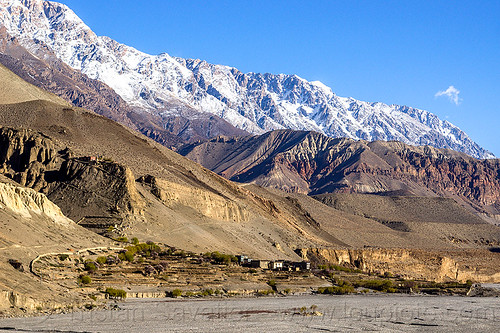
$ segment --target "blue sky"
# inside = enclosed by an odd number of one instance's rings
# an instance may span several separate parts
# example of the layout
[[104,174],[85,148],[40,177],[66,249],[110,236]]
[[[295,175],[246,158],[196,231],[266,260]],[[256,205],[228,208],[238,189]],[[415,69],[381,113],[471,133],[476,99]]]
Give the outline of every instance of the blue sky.
[[[175,56],[204,59],[208,62],[233,66],[244,72],[262,72],[296,74],[308,80],[319,80],[331,87],[337,95],[353,97],[364,101],[406,105],[427,110],[457,125],[483,147],[500,156],[499,126],[500,122],[500,1],[283,1],[249,1],[227,0],[212,1],[120,0],[58,0],[70,6],[98,35],[105,35],[150,54],[166,52]],[[452,86],[461,93],[453,95]],[[435,96],[439,91],[449,95]]]

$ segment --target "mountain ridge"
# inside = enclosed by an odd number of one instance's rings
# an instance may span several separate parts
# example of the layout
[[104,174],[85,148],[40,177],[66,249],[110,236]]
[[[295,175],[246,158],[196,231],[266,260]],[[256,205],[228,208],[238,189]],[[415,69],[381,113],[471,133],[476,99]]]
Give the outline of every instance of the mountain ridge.
[[76,106],[91,110],[99,114],[116,121],[147,136],[168,147],[176,147],[189,142],[206,139],[218,135],[245,135],[249,133],[234,127],[222,119],[212,114],[198,112],[182,104],[169,104],[170,112],[168,116],[163,117],[132,108],[117,94],[108,86],[100,81],[92,79],[79,71],[73,69],[58,59],[52,51],[41,42],[37,44],[38,48],[31,52],[20,45],[18,39],[9,35],[4,27],[0,27],[0,63],[30,83],[55,94]]
[[157,56],[148,55],[106,37],[98,36],[66,6],[53,2],[38,0],[1,0],[5,8],[0,15],[0,20],[10,34],[19,38],[22,44],[29,49],[36,48],[36,41],[43,41],[62,61],[92,78],[106,83],[118,93],[129,105],[141,108],[155,116],[166,117],[172,112],[169,104],[182,103],[199,111],[215,114],[238,128],[254,134],[260,134],[266,131],[286,128],[298,130],[314,130],[332,137],[347,137],[366,140],[398,140],[409,144],[420,145],[427,144],[442,148],[450,148],[480,158],[494,158],[493,154],[482,148],[457,127],[426,111],[404,106],[362,102],[351,98],[338,97],[330,89],[318,82],[309,82],[295,75],[243,73],[232,67],[220,65],[213,65],[201,60],[176,58],[164,53]]
[[181,147],[177,152],[231,180],[245,183],[249,182],[290,192],[297,192],[307,194],[318,194],[335,192],[348,193],[361,193],[428,196],[442,196],[451,197],[481,212],[500,213],[500,159],[477,160],[466,154],[447,149],[440,149],[429,146],[412,146],[396,141],[377,141],[369,142],[342,138],[334,139],[317,132],[305,131],[277,130],[262,135],[233,138],[219,137]]

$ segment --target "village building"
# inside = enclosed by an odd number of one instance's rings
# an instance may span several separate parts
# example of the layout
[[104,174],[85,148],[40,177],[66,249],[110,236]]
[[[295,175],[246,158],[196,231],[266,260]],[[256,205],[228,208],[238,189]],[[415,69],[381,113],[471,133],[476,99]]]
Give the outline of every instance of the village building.
[[273,261],[271,262],[270,262],[268,267],[272,270],[282,270],[283,268],[283,261]]
[[249,256],[243,255],[237,255],[236,257],[238,261],[238,263],[242,266],[246,266],[253,260],[248,257]]
[[303,271],[310,270],[310,262],[304,261],[300,262],[296,262],[279,260],[274,261],[268,260],[264,260],[252,259],[245,255],[237,255],[236,257],[239,265],[249,267],[256,268],[260,268],[265,270],[270,269],[268,270],[282,271]]
[[270,261],[268,260],[252,260],[250,263],[250,267],[255,268],[269,269],[269,265]]

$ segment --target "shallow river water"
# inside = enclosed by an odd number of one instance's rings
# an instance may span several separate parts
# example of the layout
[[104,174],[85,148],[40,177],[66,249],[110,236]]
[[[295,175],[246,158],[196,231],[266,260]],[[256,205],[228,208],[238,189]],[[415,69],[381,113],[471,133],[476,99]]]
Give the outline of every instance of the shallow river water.
[[[481,298],[450,296],[369,295],[330,296],[326,295],[308,295],[306,296],[186,300],[178,299],[132,299],[117,303],[120,309],[84,312],[28,318],[16,318],[0,320],[0,332],[209,332],[390,332],[500,332],[500,298]],[[316,315],[309,315],[316,311]]]

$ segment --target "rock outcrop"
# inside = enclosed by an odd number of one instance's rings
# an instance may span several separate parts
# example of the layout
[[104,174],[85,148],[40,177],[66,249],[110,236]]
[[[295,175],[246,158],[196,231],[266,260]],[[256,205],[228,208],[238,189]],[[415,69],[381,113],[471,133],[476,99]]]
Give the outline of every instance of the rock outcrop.
[[[142,215],[145,204],[136,189],[134,175],[128,167],[109,161],[87,161],[77,158],[71,158],[63,162],[57,173],[57,179],[51,184],[47,191],[50,198],[62,208],[66,215],[77,221],[87,216],[98,216],[103,217],[118,216],[122,217]],[[75,202],[80,203],[75,206]]]
[[168,207],[174,208],[178,205],[189,207],[194,210],[207,217],[219,220],[235,222],[248,222],[249,214],[248,210],[242,207],[235,202],[221,195],[207,191],[202,190],[156,178],[149,175],[140,178],[139,182],[149,186],[151,193],[157,197],[160,201]]
[[47,182],[45,179],[45,171],[56,169],[58,162],[58,154],[54,144],[49,138],[39,133],[30,130],[24,129],[0,128],[0,172],[24,186],[30,187],[36,190],[40,190],[47,186]]
[[16,214],[18,214],[25,218],[31,218],[33,214],[43,215],[58,223],[68,225],[74,223],[64,215],[59,207],[52,202],[43,194],[28,188],[2,183],[0,181],[0,208],[9,210]]
[[407,279],[421,279],[439,282],[448,281],[459,281],[463,282],[468,281],[499,283],[500,275],[496,266],[497,255],[486,250],[452,251],[430,251],[402,249],[341,249],[317,248],[315,249],[301,249],[297,251],[303,259],[311,260],[315,262],[350,266],[370,273],[379,274],[389,273],[402,276]]

